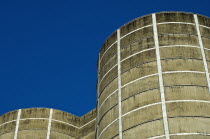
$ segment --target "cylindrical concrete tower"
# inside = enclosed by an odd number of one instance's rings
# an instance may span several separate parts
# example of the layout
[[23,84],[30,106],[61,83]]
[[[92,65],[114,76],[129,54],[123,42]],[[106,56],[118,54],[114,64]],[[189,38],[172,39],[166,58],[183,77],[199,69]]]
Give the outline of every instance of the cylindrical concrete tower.
[[100,51],[98,63],[98,79],[97,116],[96,139],[135,139],[154,138],[167,139],[171,138],[176,139],[209,138],[210,132],[210,81],[209,77],[210,67],[210,19],[201,15],[181,12],[162,12],[138,18],[121,27],[110,36],[105,42]]

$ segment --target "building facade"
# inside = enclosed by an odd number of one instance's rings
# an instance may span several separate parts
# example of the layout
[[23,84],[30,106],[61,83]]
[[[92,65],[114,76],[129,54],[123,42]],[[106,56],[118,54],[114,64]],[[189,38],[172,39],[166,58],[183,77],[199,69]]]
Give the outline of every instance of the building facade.
[[78,117],[58,110],[42,108],[24,109],[10,112],[0,117],[0,139],[24,139],[32,138],[37,139],[41,138],[54,139],[72,139],[76,138],[89,139],[143,139],[148,138],[153,139],[157,138],[162,139],[185,139],[210,138],[210,80],[209,76],[210,68],[210,19],[204,16],[191,13],[179,12],[162,12],[148,15],[138,18],[124,25],[114,32],[104,43],[99,53],[98,66],[97,103],[96,109],[81,117]]

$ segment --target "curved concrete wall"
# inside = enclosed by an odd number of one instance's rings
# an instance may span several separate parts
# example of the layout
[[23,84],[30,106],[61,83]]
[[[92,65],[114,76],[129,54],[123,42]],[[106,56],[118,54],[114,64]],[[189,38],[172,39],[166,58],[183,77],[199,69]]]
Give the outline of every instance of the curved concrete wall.
[[117,138],[121,139],[152,138],[208,138],[210,134],[210,94],[209,90],[210,84],[209,76],[210,66],[210,19],[203,16],[190,13],[176,12],[162,12],[138,18],[121,27],[110,36],[105,42],[100,51],[98,63],[98,73],[97,124],[97,131],[96,135],[97,139]]
[[199,15],[190,13],[176,12],[162,12],[138,18],[121,27],[116,31],[107,39],[102,47],[99,55],[98,66],[97,103],[97,111],[95,109],[81,117],[57,110],[44,108],[38,108],[22,109],[10,112],[0,116],[0,139],[26,139],[30,138],[57,139],[74,139],[78,138],[83,139],[123,139],[152,138],[166,139],[199,138],[209,138],[210,134],[210,81],[209,77],[210,67],[210,18]]
[[0,117],[0,139],[77,139],[75,138],[93,139],[95,136],[95,120],[96,114],[95,110],[92,111],[81,117],[78,117],[74,115],[59,110],[44,108],[30,108],[28,109],[22,109],[10,112],[5,114]]

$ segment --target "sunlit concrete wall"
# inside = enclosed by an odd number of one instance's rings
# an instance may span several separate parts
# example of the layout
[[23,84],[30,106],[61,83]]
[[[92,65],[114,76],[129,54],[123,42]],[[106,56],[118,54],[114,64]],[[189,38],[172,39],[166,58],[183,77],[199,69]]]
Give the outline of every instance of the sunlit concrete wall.
[[96,135],[97,139],[105,139],[112,138],[116,139],[159,138],[171,138],[175,139],[186,138],[209,138],[210,132],[210,94],[209,90],[210,84],[209,76],[210,66],[210,19],[200,15],[190,13],[178,12],[162,12],[138,18],[126,24],[113,33],[105,42],[102,47],[99,55],[98,66],[98,81],[97,114]]
[[22,109],[10,112],[5,114],[0,117],[0,139],[79,139],[77,138],[86,139],[91,139],[95,138],[95,125],[96,111],[94,110],[81,117],[78,117],[74,115],[59,110],[43,108],[31,108],[29,109]]
[[97,108],[81,117],[76,116],[59,110],[43,108],[38,108],[22,109],[10,112],[0,116],[0,139],[96,139],[143,139],[148,138],[171,139],[195,139],[199,138],[206,139],[210,137],[210,81],[209,77],[210,65],[210,18],[192,13],[176,12],[162,12],[138,18],[124,25],[117,30],[107,39],[102,47],[99,55],[98,66],[97,103]]

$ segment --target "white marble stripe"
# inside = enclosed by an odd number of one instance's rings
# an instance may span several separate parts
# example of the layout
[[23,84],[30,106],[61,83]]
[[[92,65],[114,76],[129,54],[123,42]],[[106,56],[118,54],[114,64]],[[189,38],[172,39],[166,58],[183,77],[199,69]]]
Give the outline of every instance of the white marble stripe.
[[197,48],[201,48],[199,46],[187,45],[168,45],[166,46],[160,46],[160,48],[173,47],[188,47]]
[[152,14],[153,28],[154,36],[155,44],[156,52],[157,64],[158,72],[159,80],[160,92],[161,98],[162,108],[163,120],[164,124],[164,128],[166,139],[170,139],[169,132],[168,122],[167,117],[167,112],[166,108],[165,99],[164,87],[163,83],[162,70],[160,56],[159,45],[158,36],[157,27],[156,18],[156,14]]
[[169,101],[166,101],[166,103],[170,103],[179,102],[195,102],[206,103],[210,103],[210,101],[200,100],[173,100]]
[[154,136],[146,139],[155,139],[165,137],[165,135],[161,135],[159,136]]
[[182,22],[164,22],[160,23],[157,23],[157,25],[166,24],[186,24],[195,25],[195,23]]
[[185,135],[201,135],[210,136],[210,134],[208,133],[176,133],[174,134],[170,134],[170,136],[173,136],[178,135],[176,136]]
[[96,120],[96,118],[92,120],[80,127],[79,128],[79,129],[84,127],[89,124]]
[[[133,112],[146,108],[157,105],[160,105],[162,103],[160,102],[156,102],[158,103],[153,103],[146,105],[143,106],[132,110],[122,115],[122,117],[123,117],[132,113]],[[206,103],[210,103],[210,101],[200,100],[172,100],[170,101],[164,101],[167,103],[182,102],[195,102]]]
[[24,119],[19,119],[22,120],[48,120],[50,118],[22,118]]
[[[105,51],[101,57],[101,59],[99,56],[99,61],[100,63],[102,59],[108,50],[113,46],[114,46],[115,42],[116,43],[118,42],[116,41],[108,47]],[[99,52],[99,54],[100,54],[100,53]]]
[[109,72],[117,66],[117,64],[115,65],[111,68],[104,74],[102,78],[99,82],[99,87],[102,81],[106,76]]
[[18,112],[16,123],[15,134],[14,135],[14,139],[17,139],[19,126],[20,119],[21,113],[21,109],[19,109]]
[[[174,134],[170,134],[170,136],[174,136],[187,135],[199,135],[210,136],[210,134],[208,133],[176,133]],[[155,139],[165,137],[165,135],[159,135],[161,136],[156,136],[148,138],[146,139]]]
[[209,74],[208,67],[205,54],[204,49],[204,48],[200,32],[199,23],[198,21],[197,14],[194,14],[194,18],[196,26],[197,33],[198,37],[199,43],[200,46],[203,59],[203,62],[206,74],[207,84],[208,82],[209,94],[210,92],[210,83]]
[[125,61],[126,59],[130,59],[129,58],[141,53],[152,50],[156,49],[154,48],[148,48],[150,49],[146,49],[133,54],[121,60],[121,62]]
[[199,26],[210,29],[210,27],[205,26],[203,25],[199,25]]
[[45,138],[50,139],[51,125],[52,121],[53,109],[50,109],[49,119],[48,124],[47,133],[47,137]]
[[151,25],[146,25],[148,26],[144,26],[134,30],[126,34],[119,39],[122,39],[127,36],[139,30],[149,27],[153,26]]
[[109,97],[110,97],[115,93],[119,90],[118,89],[113,92],[108,96],[107,96],[101,104],[99,108],[99,112],[101,108]]
[[119,118],[119,139],[122,139],[122,120],[121,115],[122,117],[122,113],[121,110],[122,112],[121,103],[121,55],[120,44],[121,46],[120,41],[120,29],[118,29],[117,32],[117,53],[118,69],[118,104],[119,116],[118,120]]
[[156,105],[163,104],[160,102],[156,102],[158,103],[154,103],[146,105],[143,106],[132,110],[122,115],[122,117],[123,117],[129,114],[142,109]]
[[194,73],[205,74],[205,72],[195,71],[168,71],[166,72],[162,72],[162,74],[166,74],[177,73]]
[[209,51],[210,49],[206,48],[204,48],[204,49]]
[[97,139],[101,139],[100,138],[104,131],[116,121],[118,120],[118,118],[116,119],[110,123],[102,130]]
[[6,122],[1,124],[0,127],[6,124],[17,121],[18,120],[10,120],[12,121],[8,121]]
[[152,74],[141,77],[127,83],[122,86],[122,88],[123,88],[128,85],[133,83],[139,80],[153,76],[155,76],[159,74],[157,73],[153,74]]

